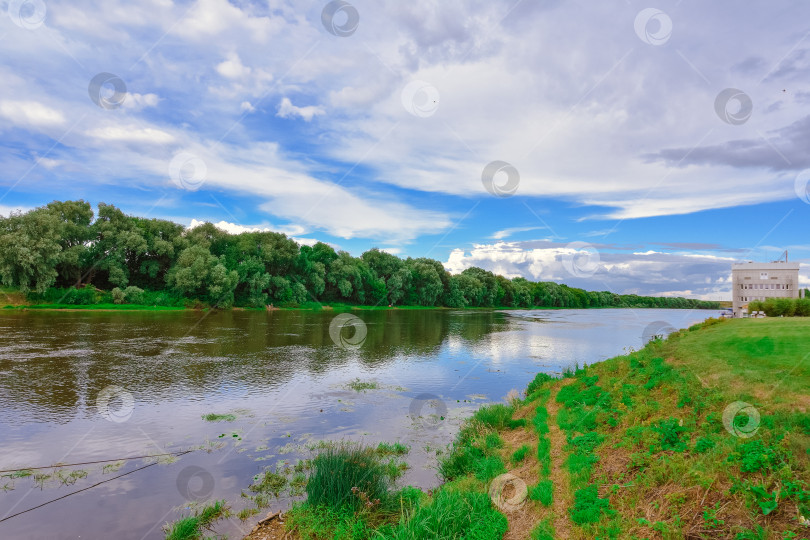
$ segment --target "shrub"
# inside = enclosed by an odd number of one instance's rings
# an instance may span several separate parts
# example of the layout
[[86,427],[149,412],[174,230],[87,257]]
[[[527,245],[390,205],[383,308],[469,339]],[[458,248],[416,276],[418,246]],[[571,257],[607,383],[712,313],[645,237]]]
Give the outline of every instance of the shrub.
[[123,292],[125,298],[127,303],[134,304],[142,304],[144,299],[144,290],[138,287],[134,286],[128,286]]
[[112,299],[115,304],[123,304],[125,301],[125,293],[118,287],[112,288],[111,295]]

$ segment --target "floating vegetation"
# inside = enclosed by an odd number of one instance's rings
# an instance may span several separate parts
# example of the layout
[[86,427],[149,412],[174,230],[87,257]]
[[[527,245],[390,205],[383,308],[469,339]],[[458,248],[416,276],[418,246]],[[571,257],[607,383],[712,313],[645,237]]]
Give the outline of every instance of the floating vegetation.
[[203,415],[202,419],[209,422],[219,422],[223,421],[232,422],[237,419],[236,415],[232,414],[224,414],[208,413],[210,414]]
[[404,455],[410,452],[410,447],[406,445],[402,444],[398,442],[391,444],[382,442],[377,446],[376,451],[377,453],[383,455]]
[[368,390],[375,390],[380,388],[379,384],[375,381],[362,381],[358,378],[350,382],[345,386],[357,392],[364,392]]
[[77,480],[85,478],[88,476],[88,471],[81,469],[67,471],[69,470],[58,469],[54,475],[55,479],[59,480],[61,484],[66,486],[74,484]]
[[116,462],[105,465],[102,470],[102,473],[105,474],[116,472],[121,469],[126,462],[126,460],[121,460]]

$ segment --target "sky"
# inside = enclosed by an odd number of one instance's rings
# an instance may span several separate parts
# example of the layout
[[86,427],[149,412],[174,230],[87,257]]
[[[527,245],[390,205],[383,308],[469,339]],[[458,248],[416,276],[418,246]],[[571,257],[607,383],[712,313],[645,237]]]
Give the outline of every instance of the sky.
[[[512,277],[561,282],[591,290],[729,300],[732,262],[777,260],[786,249],[792,261],[810,262],[810,3],[777,0],[744,2],[512,0],[233,1],[2,0],[0,9],[0,215],[72,198],[114,204],[127,213],[193,224],[210,221],[229,231],[267,229],[285,233],[301,243],[324,242],[357,256],[374,246],[404,257],[429,257],[442,261],[452,273],[474,265]],[[801,267],[800,285],[810,287],[810,265]]]

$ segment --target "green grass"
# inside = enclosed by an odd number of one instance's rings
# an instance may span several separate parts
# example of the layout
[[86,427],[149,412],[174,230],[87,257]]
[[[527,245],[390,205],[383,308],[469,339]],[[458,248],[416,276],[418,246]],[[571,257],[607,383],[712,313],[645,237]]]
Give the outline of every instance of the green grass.
[[532,448],[527,444],[522,444],[516,451],[512,453],[510,459],[513,464],[518,464],[526,459],[531,452]]
[[312,470],[306,485],[307,502],[314,506],[324,506],[337,510],[347,509],[358,510],[368,503],[379,505],[387,502],[392,483],[389,470],[372,448],[348,442],[342,442],[328,445],[312,460]]
[[548,413],[546,408],[542,406],[538,406],[536,410],[536,414],[533,419],[532,422],[536,433],[540,435],[546,434],[549,432],[548,421]]
[[537,485],[529,487],[529,498],[532,500],[537,501],[547,507],[551,505],[553,501],[553,482],[549,479],[545,480],[541,480]]
[[495,510],[488,496],[482,493],[442,490],[427,504],[419,506],[410,518],[389,532],[381,534],[382,538],[393,540],[435,539],[440,540],[471,539],[494,539],[501,538],[508,528],[507,518]]
[[515,405],[494,404],[481,406],[473,416],[473,419],[489,427],[497,430],[506,428],[510,429],[514,429],[525,425],[525,419],[513,419],[512,417],[515,411]]
[[222,519],[229,517],[230,513],[229,509],[224,500],[216,501],[212,504],[194,510],[191,515],[182,518],[170,524],[164,525],[165,540],[196,540],[204,538],[205,531],[210,530],[214,523]]
[[609,501],[598,497],[596,485],[590,485],[575,492],[575,500],[574,505],[570,512],[572,521],[579,525],[599,522],[603,514],[611,515],[616,512],[610,509]]
[[531,532],[530,540],[555,540],[556,538],[551,516],[540,522]]
[[[684,537],[689,515],[703,516],[702,527],[724,537],[757,538],[763,529],[774,537],[787,538],[801,530],[795,519],[795,510],[810,502],[810,414],[799,412],[810,405],[806,389],[810,387],[810,362],[805,362],[810,324],[806,319],[748,319],[725,321],[710,320],[647,345],[644,349],[568,373],[575,381],[559,389],[555,399],[561,406],[556,420],[568,439],[566,465],[574,498],[569,504],[569,517],[577,526],[574,538]],[[745,402],[758,411],[755,418],[744,412],[724,423],[723,412],[736,402]],[[728,429],[745,430],[752,419],[762,417],[752,438],[736,437]],[[719,489],[715,498],[702,504],[703,492]],[[601,498],[596,486],[613,486]],[[611,463],[607,469],[601,464],[609,455]],[[781,492],[777,486],[792,486]]]
[[[810,330],[810,321],[802,318],[767,318],[763,319],[734,319],[722,324],[716,324],[696,332],[686,332],[677,340],[677,357],[673,365],[681,366],[691,373],[698,373],[707,384],[713,387],[722,385],[730,394],[769,395],[769,402],[792,409],[796,403],[807,395],[807,389],[810,385],[810,364],[807,360],[808,346],[807,337]],[[676,347],[674,343],[661,346],[664,351],[672,350]],[[777,392],[772,391],[778,382]]]
[[[431,538],[443,540],[501,538],[507,529],[507,519],[494,509],[488,495],[477,491],[485,482],[480,483],[471,476],[459,482],[446,484],[429,496],[410,486],[395,492],[380,459],[380,446],[385,454],[390,450],[401,452],[408,447],[383,444],[375,448],[345,442],[326,445],[313,460],[306,488],[307,501],[295,504],[286,515],[286,527],[303,540],[337,539],[342,540],[386,539],[397,540]],[[476,462],[488,478],[504,464],[487,456]],[[476,434],[476,443],[483,445],[485,436],[484,432]],[[348,491],[349,497],[343,496]]]
[[188,309],[181,306],[156,306],[146,305],[124,304],[104,303],[102,304],[37,304],[14,306],[14,309],[49,310],[96,310],[135,311],[174,311]]

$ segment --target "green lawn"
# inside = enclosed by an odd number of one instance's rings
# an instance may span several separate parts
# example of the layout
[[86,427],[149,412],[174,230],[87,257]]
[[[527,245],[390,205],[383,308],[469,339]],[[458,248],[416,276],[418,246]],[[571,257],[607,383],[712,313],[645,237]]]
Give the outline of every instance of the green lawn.
[[748,397],[757,400],[764,400],[781,407],[794,408],[798,406],[810,410],[810,318],[765,318],[761,319],[736,319],[706,328],[700,332],[688,332],[676,341],[664,344],[663,351],[672,364],[685,367],[707,386],[740,398]]

